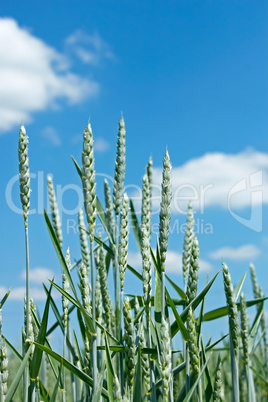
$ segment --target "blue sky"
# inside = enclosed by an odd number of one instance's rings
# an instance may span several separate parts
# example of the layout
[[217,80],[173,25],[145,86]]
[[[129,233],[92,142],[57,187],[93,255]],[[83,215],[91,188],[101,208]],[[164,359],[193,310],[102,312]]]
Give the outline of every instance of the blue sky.
[[[138,195],[134,185],[140,186],[148,158],[153,155],[155,187],[160,184],[162,158],[167,146],[173,166],[173,199],[172,228],[168,269],[173,279],[183,285],[179,267],[183,241],[182,226],[186,216],[177,210],[186,208],[180,197],[195,196],[197,234],[200,242],[201,284],[205,282],[205,271],[211,276],[220,268],[222,259],[228,262],[234,283],[242,276],[251,261],[255,263],[259,280],[267,294],[268,231],[266,218],[268,209],[267,64],[267,2],[237,1],[100,1],[59,2],[52,4],[14,1],[0,5],[0,86],[0,136],[2,161],[1,188],[1,292],[12,286],[13,296],[6,303],[3,314],[5,332],[18,341],[11,325],[13,318],[22,326],[22,308],[24,257],[24,237],[22,217],[15,212],[15,206],[19,206],[18,182],[12,181],[18,170],[17,147],[19,126],[23,120],[29,138],[30,171],[33,175],[32,182],[31,206],[41,212],[30,215],[30,252],[32,275],[32,291],[37,300],[42,298],[40,280],[54,273],[60,281],[60,268],[50,242],[41,211],[47,202],[43,193],[47,173],[53,174],[62,206],[69,211],[77,208],[79,199],[79,180],[70,157],[72,154],[80,163],[83,131],[90,117],[94,135],[98,195],[103,200],[103,175],[113,176],[118,122],[122,110],[125,119],[127,135],[127,159],[126,184],[130,197]],[[63,213],[64,249],[70,245],[72,260],[79,258],[79,245],[77,236],[72,228],[76,215]],[[219,277],[210,294],[210,304],[216,307],[224,303],[222,282]],[[130,262],[139,264],[135,243],[131,237]],[[248,299],[252,297],[249,275],[245,284],[245,294]],[[155,212],[154,221],[157,230],[158,216]],[[140,286],[135,284],[135,292],[141,292]],[[160,201],[156,200],[154,206],[156,212]],[[125,285],[133,290],[131,280]]]

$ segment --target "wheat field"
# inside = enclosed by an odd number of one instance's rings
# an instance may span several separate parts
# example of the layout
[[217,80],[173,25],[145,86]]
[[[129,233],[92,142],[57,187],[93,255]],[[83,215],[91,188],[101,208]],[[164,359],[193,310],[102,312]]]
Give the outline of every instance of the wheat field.
[[[120,117],[119,124],[113,187],[105,179],[102,191],[105,195],[105,204],[101,205],[97,193],[95,175],[93,133],[89,122],[83,133],[82,165],[73,159],[74,166],[81,180],[84,198],[84,209],[79,209],[78,217],[81,254],[74,264],[71,243],[67,250],[63,250],[63,236],[59,212],[52,177],[47,178],[47,189],[50,205],[50,215],[44,210],[44,218],[51,240],[51,248],[47,252],[56,253],[62,270],[62,281],[58,283],[52,281],[42,284],[47,297],[44,310],[39,314],[29,288],[29,256],[31,248],[28,239],[30,192],[28,138],[24,127],[20,126],[18,151],[19,162],[20,194],[25,232],[26,277],[23,340],[22,349],[16,348],[5,336],[5,322],[0,321],[0,402],[21,401],[25,402],[54,401],[71,402],[80,401],[215,401],[268,401],[268,384],[267,333],[264,310],[265,297],[257,280],[254,265],[249,266],[254,298],[245,301],[243,286],[245,274],[234,287],[231,278],[232,268],[223,263],[216,274],[207,280],[206,287],[199,289],[199,242],[194,230],[193,204],[189,203],[182,255],[182,274],[179,283],[174,283],[166,273],[166,258],[168,250],[172,192],[171,181],[172,166],[167,150],[163,159],[162,184],[158,237],[152,233],[152,204],[153,160],[149,158],[142,184],[141,218],[136,214],[134,203],[124,191],[124,184],[126,164],[126,135],[124,118]],[[202,334],[203,326],[209,320],[217,327],[217,319],[228,316],[229,325],[226,329],[223,337],[205,342]],[[227,304],[215,310],[204,302],[216,279],[223,282]],[[142,270],[128,264],[128,248],[130,232],[134,234],[142,261]],[[141,282],[143,293],[135,295],[125,295],[125,279],[134,275]],[[50,338],[55,330],[61,330],[62,350],[60,354],[51,348]],[[95,232],[97,219],[101,222],[105,234],[103,238]],[[61,294],[61,305],[53,299],[52,288]],[[247,310],[252,305],[254,310],[254,319],[250,321]],[[0,302],[1,311],[5,308],[8,292]],[[48,315],[53,317],[54,325],[48,326]],[[181,346],[180,351],[174,348],[178,339]],[[112,281],[108,281],[108,272],[112,272]],[[78,273],[79,283],[74,278],[74,272]],[[176,298],[170,296],[171,291],[176,294]]]

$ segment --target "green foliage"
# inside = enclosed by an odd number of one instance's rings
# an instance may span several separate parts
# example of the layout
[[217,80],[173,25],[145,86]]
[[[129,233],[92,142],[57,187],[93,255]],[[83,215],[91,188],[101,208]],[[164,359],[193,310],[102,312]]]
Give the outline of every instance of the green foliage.
[[[164,157],[159,232],[159,239],[154,238],[151,225],[152,203],[152,158],[150,158],[143,181],[142,218],[137,217],[134,202],[123,195],[125,171],[125,124],[121,116],[119,127],[113,198],[107,180],[104,184],[105,196],[105,209],[96,195],[92,129],[89,123],[84,133],[82,169],[73,157],[77,171],[82,181],[88,230],[84,226],[83,210],[79,211],[79,234],[81,253],[73,266],[63,254],[61,233],[57,207],[52,181],[48,178],[52,217],[52,223],[45,210],[44,217],[52,243],[59,260],[64,280],[62,286],[52,281],[49,291],[44,283],[44,290],[47,298],[43,314],[39,315],[28,297],[27,319],[33,329],[33,336],[24,331],[22,352],[14,347],[2,332],[2,320],[0,324],[0,401],[30,402],[49,401],[83,402],[94,401],[177,401],[202,400],[206,401],[237,400],[240,391],[241,398],[247,394],[250,401],[267,401],[268,381],[266,327],[264,309],[265,298],[258,284],[254,267],[250,266],[254,295],[254,299],[246,301],[241,290],[245,280],[245,274],[233,289],[228,267],[223,263],[223,274],[226,305],[216,309],[205,308],[205,299],[218,276],[219,272],[207,282],[203,289],[197,290],[199,271],[199,246],[193,232],[194,217],[191,203],[189,207],[183,250],[183,274],[174,281],[165,274],[165,265],[169,232],[171,193],[171,164],[167,151]],[[19,145],[21,198],[25,221],[28,225],[29,192],[27,141],[25,128],[21,128]],[[229,316],[230,333],[205,344],[202,335],[203,328],[207,321],[214,321],[224,316]],[[142,272],[128,264],[128,233],[133,230],[142,261]],[[123,295],[124,282],[133,274],[141,285],[141,295]],[[49,338],[58,328],[62,337],[63,356],[51,347]],[[94,236],[96,213],[108,237],[104,240]],[[57,305],[51,294],[52,287],[59,292],[64,302],[62,307]],[[252,323],[248,322],[247,308],[257,305],[256,315]],[[108,270],[112,263],[114,271],[114,290],[108,280]],[[51,309],[56,321],[48,329],[48,318]],[[0,300],[0,309],[4,308],[10,291]],[[76,268],[78,272],[80,283],[76,284],[72,276]],[[94,275],[91,287],[89,281],[89,268]],[[238,311],[241,315],[241,331],[239,327]],[[174,346],[180,342],[181,348],[179,352]],[[121,279],[121,301],[118,293]],[[116,295],[114,303],[110,294]],[[128,207],[130,214],[128,226]],[[7,357],[6,348],[10,351]]]

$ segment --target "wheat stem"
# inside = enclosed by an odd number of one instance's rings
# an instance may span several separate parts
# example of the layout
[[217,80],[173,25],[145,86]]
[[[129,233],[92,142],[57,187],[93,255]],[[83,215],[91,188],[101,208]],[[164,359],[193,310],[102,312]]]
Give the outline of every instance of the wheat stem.
[[228,310],[229,321],[230,335],[230,348],[231,360],[232,382],[232,402],[239,402],[239,372],[238,365],[239,343],[239,328],[238,321],[237,306],[235,302],[233,291],[233,287],[230,274],[227,265],[223,262],[223,271],[224,287],[225,291]]
[[161,274],[162,290],[162,316],[166,315],[165,314],[165,265],[166,257],[168,242],[169,230],[170,220],[171,198],[171,165],[169,155],[167,150],[163,160],[162,183],[161,200],[160,211],[159,234],[159,241],[161,264],[161,268],[162,276]]
[[185,291],[186,293],[187,281],[187,276],[188,274],[191,255],[194,236],[194,220],[193,213],[192,204],[193,203],[189,202],[187,218],[187,220],[184,237],[183,251],[182,258],[183,274]]
[[83,211],[80,207],[78,213],[79,232],[80,244],[82,259],[87,270],[87,275],[89,275],[89,264],[90,266],[89,259],[89,251],[87,235],[85,229],[84,216]]
[[60,219],[57,202],[56,199],[55,192],[52,179],[50,176],[47,176],[47,185],[49,198],[49,202],[51,211],[52,219],[53,226],[57,237],[61,248],[62,248],[62,243],[63,241],[61,224]]
[[128,386],[128,391],[130,395],[130,398],[132,401],[133,385],[135,369],[135,365],[136,357],[135,359],[136,352],[133,319],[130,305],[128,297],[126,298],[123,306],[124,322],[125,336],[124,334],[125,346],[125,362],[126,378]]
[[216,370],[215,377],[215,382],[213,396],[213,402],[222,402],[222,364],[221,359],[219,354]]
[[[163,387],[163,401],[166,402],[173,400],[172,378],[172,374],[171,351],[171,342],[168,323],[164,316],[162,316],[162,320],[160,330],[161,339],[160,340],[160,349],[161,347],[160,357],[161,371]],[[172,392],[169,392],[170,388]]]
[[[92,299],[92,320],[94,329],[96,330],[96,306],[95,295],[94,288],[95,290],[94,269],[94,262],[93,245],[93,241],[90,241],[90,245],[91,267],[91,277]],[[95,335],[93,335],[92,338],[92,361],[93,383],[93,394],[95,393],[97,385],[97,375],[98,371],[97,366],[97,339]]]

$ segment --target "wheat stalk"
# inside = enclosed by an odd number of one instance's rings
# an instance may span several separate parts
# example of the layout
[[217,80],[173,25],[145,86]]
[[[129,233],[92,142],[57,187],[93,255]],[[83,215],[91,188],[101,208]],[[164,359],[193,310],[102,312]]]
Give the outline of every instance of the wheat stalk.
[[[82,158],[82,180],[84,199],[84,206],[88,224],[90,243],[91,269],[92,306],[92,315],[93,327],[96,328],[95,292],[93,291],[95,286],[94,273],[94,263],[93,248],[95,224],[97,212],[96,205],[97,200],[96,189],[94,163],[93,140],[93,135],[90,123],[89,122],[87,127],[84,131],[84,136]],[[97,384],[97,352],[96,337],[92,336],[93,382],[93,395],[96,390]]]
[[[172,378],[172,373],[171,350],[171,342],[168,323],[164,316],[162,316],[162,320],[160,330],[160,337],[161,335],[160,344],[160,357],[161,373],[163,385],[163,398],[164,402],[169,402],[169,396],[172,400],[173,395],[173,391],[171,386]],[[172,393],[168,393],[171,387]]]
[[146,173],[143,178],[142,193],[142,198],[141,219],[141,228],[144,228],[150,239],[151,221],[151,198],[149,181],[148,176]]
[[215,376],[215,380],[213,396],[213,402],[222,402],[222,364],[221,359],[219,354],[218,359],[218,361]]
[[129,205],[128,196],[124,193],[122,208],[121,207],[120,220],[119,240],[118,249],[118,260],[120,276],[120,283],[121,293],[123,292],[124,288],[124,281],[125,273],[127,265],[128,240],[129,233],[128,222],[128,211]]
[[185,288],[186,291],[187,278],[189,267],[192,249],[192,246],[194,238],[194,220],[192,204],[193,203],[189,202],[187,218],[187,220],[184,237],[183,251],[182,258],[182,265]]
[[116,215],[119,215],[120,208],[123,198],[123,190],[125,174],[125,168],[126,164],[125,159],[126,159],[125,152],[126,154],[125,137],[126,131],[123,116],[121,116],[119,123],[119,128],[117,144],[117,150],[115,166],[115,171],[113,191],[113,200],[114,208]]
[[127,384],[128,387],[127,392],[132,400],[134,375],[135,371],[136,351],[133,320],[130,304],[127,297],[124,302],[123,308],[124,322],[124,327],[125,331],[124,335],[125,349],[125,368]]
[[[28,340],[29,332],[29,319],[30,307],[29,284],[29,251],[28,228],[28,217],[30,202],[30,176],[29,169],[28,146],[28,138],[24,126],[21,126],[19,133],[18,154],[19,160],[19,172],[20,192],[20,196],[22,205],[24,221],[25,235],[26,264],[26,324],[25,329],[26,333],[26,337]],[[29,370],[28,363],[24,372],[24,388],[23,401],[26,402],[28,399]],[[26,343],[24,352],[26,352],[28,348],[28,344]]]
[[18,153],[19,161],[19,173],[20,191],[20,195],[23,212],[25,226],[28,227],[28,216],[30,204],[30,176],[29,169],[28,146],[28,137],[26,134],[25,126],[21,126],[19,133]]
[[165,313],[165,265],[168,242],[169,230],[170,221],[171,199],[171,165],[169,155],[167,150],[163,160],[162,183],[160,211],[159,234],[159,241],[161,264],[161,269],[162,273],[161,277],[162,283],[162,317]]
[[49,202],[52,216],[52,221],[55,232],[59,242],[61,249],[63,240],[62,231],[59,213],[53,183],[51,176],[47,176],[47,185],[49,198]]
[[239,402],[239,378],[238,363],[239,341],[239,328],[238,319],[237,306],[235,302],[232,283],[230,274],[227,265],[223,262],[223,274],[224,286],[228,311],[229,322],[230,332],[230,345],[232,376],[232,402]]
[[105,327],[109,330],[107,331],[113,332],[114,315],[112,303],[109,291],[108,285],[108,281],[106,268],[104,251],[103,250],[103,246],[100,246],[99,249],[97,264],[99,273],[100,283],[100,288],[101,290],[103,307],[105,320]]
[[187,284],[186,297],[186,303],[188,304],[196,297],[197,291],[198,282],[199,262],[199,244],[197,239],[196,236],[193,240],[191,254],[190,261],[190,265]]
[[87,236],[85,229],[84,216],[83,211],[80,207],[78,213],[79,234],[82,259],[84,264],[87,269],[87,275],[89,275],[89,268],[90,264],[89,259],[89,250]]
[[7,383],[9,374],[8,367],[8,358],[6,344],[2,339],[2,311],[0,308],[0,402],[4,402],[7,392]]
[[113,212],[113,206],[110,189],[109,185],[107,180],[105,178],[104,183],[104,192],[105,198],[106,216],[106,220],[108,229],[111,234],[113,239],[115,239],[115,222]]

